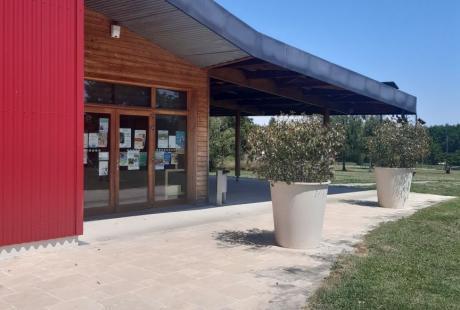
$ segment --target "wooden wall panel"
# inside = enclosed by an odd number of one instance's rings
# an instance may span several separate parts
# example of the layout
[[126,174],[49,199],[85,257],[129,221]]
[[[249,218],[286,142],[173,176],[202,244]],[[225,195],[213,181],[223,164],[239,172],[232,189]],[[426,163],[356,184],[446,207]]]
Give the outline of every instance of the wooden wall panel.
[[199,68],[146,40],[125,28],[121,28],[121,39],[114,39],[110,37],[110,21],[104,16],[91,10],[85,9],[85,77],[104,79],[169,87],[190,89],[192,99],[189,105],[189,134],[193,144],[189,146],[189,170],[188,199],[192,201],[203,202],[207,200],[208,153],[209,84],[207,71]]

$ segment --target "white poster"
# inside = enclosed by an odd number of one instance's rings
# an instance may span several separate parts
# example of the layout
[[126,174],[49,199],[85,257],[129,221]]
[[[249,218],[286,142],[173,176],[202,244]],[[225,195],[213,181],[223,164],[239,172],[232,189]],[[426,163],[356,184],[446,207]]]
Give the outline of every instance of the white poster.
[[131,129],[129,128],[120,128],[120,143],[119,147],[122,148],[131,148]]
[[134,147],[135,149],[140,150],[144,149],[145,145],[146,137],[146,130],[135,130],[134,139]]
[[99,132],[98,137],[98,147],[101,148],[106,148],[108,143],[108,139],[107,132]]
[[169,136],[169,148],[176,148],[176,136]]
[[108,161],[109,159],[109,152],[99,152],[99,153],[98,157],[100,161]]
[[108,174],[108,161],[99,161],[99,176],[107,176]]
[[164,152],[160,151],[156,151],[158,152],[155,152],[155,170],[164,170]]
[[99,131],[102,132],[108,133],[109,127],[109,119],[107,118],[100,118],[99,121]]
[[168,130],[158,130],[158,143],[157,148],[167,148],[169,147],[169,143]]
[[84,148],[88,148],[88,135],[89,134],[85,133],[84,132],[83,143]]
[[88,151],[85,147],[83,157],[83,162],[85,166],[87,163],[88,155]]
[[128,163],[127,152],[120,152],[120,159],[119,166],[122,167],[127,167],[128,165]]
[[128,150],[127,154],[128,164],[128,170],[139,170],[139,158],[140,154],[139,150]]
[[97,148],[99,144],[99,133],[89,133],[88,140],[88,147],[91,148]]

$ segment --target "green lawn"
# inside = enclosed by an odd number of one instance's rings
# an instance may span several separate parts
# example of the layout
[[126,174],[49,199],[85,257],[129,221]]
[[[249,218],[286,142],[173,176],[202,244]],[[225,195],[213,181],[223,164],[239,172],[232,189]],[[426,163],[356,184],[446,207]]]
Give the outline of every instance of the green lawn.
[[[414,182],[411,188],[413,192],[428,193],[432,193],[442,195],[447,195],[460,196],[460,171],[454,171],[450,174],[446,174],[443,170],[438,167],[437,169],[433,168],[416,168],[416,174],[413,180]],[[353,183],[375,183],[374,171],[369,171],[368,167],[349,164],[348,163],[346,172],[341,171],[341,165],[336,165],[335,170],[335,178],[332,182],[336,184]],[[241,172],[241,177],[252,178],[256,177],[251,171],[242,169]],[[229,176],[234,176],[234,170],[230,170]]]
[[[332,268],[331,275],[324,281],[323,285],[310,300],[307,308],[314,309],[460,309],[460,198],[419,211],[411,217],[383,224],[366,236],[363,242],[356,247],[356,253],[341,255]],[[456,171],[449,175],[433,169],[418,169],[415,181],[431,181],[427,183],[414,183],[411,191],[446,195],[460,196],[460,172]],[[340,178],[351,180],[358,175],[368,177],[366,172],[357,170],[348,175],[344,173]]]

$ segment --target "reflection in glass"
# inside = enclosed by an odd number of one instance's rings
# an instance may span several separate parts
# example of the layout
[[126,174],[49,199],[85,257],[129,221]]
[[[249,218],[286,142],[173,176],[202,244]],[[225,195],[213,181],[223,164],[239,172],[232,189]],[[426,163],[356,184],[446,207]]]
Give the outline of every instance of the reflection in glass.
[[151,88],[145,87],[109,83],[90,80],[85,80],[85,103],[112,104],[128,106],[149,107],[151,106]]
[[170,116],[162,115],[156,117],[156,136],[155,165],[155,201],[184,198],[186,193],[186,135],[187,125],[185,116]]
[[119,176],[120,180],[119,187],[119,205],[146,203],[148,200],[148,123],[148,117],[142,116],[128,116],[122,115],[120,118],[120,133],[119,150],[120,154],[119,163]]
[[84,167],[84,208],[99,208],[108,206],[110,197],[110,174],[109,165],[110,135],[109,133],[110,115],[91,113],[85,113],[84,118],[84,153],[83,157]]
[[164,89],[156,89],[156,104],[157,108],[174,109],[187,110],[187,97],[186,92]]

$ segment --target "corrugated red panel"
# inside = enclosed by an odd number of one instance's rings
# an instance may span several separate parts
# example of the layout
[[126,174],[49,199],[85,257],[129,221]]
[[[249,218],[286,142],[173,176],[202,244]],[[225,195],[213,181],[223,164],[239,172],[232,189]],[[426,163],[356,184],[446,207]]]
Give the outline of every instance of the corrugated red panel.
[[0,5],[0,246],[82,234],[82,160],[83,102],[82,94],[83,80],[83,0],[1,0]]

